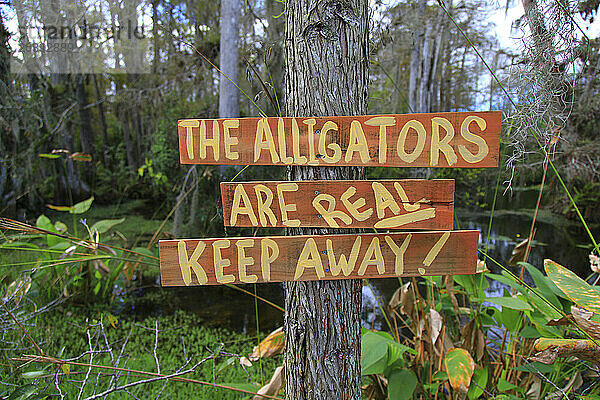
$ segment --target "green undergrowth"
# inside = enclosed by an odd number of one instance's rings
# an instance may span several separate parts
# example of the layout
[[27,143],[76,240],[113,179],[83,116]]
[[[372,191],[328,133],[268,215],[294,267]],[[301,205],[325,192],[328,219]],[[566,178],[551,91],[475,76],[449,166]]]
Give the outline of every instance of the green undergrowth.
[[[172,374],[188,362],[187,368],[204,359],[204,363],[193,373],[183,376],[187,378],[255,391],[260,388],[261,380],[260,366],[258,362],[244,369],[239,362],[239,356],[248,356],[256,342],[255,338],[220,328],[211,328],[204,326],[204,321],[194,315],[180,311],[167,315],[139,320],[117,318],[109,314],[89,309],[78,309],[71,307],[67,310],[56,309],[38,316],[35,329],[29,332],[46,354],[66,360],[81,356],[76,362],[90,363],[90,341],[94,350],[106,349],[105,336],[115,360],[122,353],[118,366],[136,371],[157,372],[154,349],[162,374]],[[57,393],[54,382],[56,373],[63,374],[57,379],[66,398],[76,398],[79,390],[68,382],[82,380],[89,368],[82,366],[32,363],[24,368],[11,370],[7,367],[3,367],[8,382],[22,387],[32,383],[42,395]],[[171,381],[167,385],[164,380],[136,386],[126,389],[136,398],[154,398],[162,391],[161,398],[176,399],[239,399],[247,396],[242,393],[201,384]],[[90,396],[107,388],[113,372],[109,370],[92,369],[92,377],[84,390],[82,398]],[[272,371],[282,363],[281,355],[261,361],[264,372]],[[94,354],[92,364],[113,366],[110,353]],[[122,372],[117,385],[122,385],[145,377],[132,372]],[[123,390],[110,394],[110,399],[133,398]],[[103,372],[96,386],[96,372]],[[104,335],[99,327],[101,318],[104,329]],[[17,364],[4,358],[3,363]],[[27,354],[35,353],[32,348]],[[157,327],[158,337],[155,345]]]

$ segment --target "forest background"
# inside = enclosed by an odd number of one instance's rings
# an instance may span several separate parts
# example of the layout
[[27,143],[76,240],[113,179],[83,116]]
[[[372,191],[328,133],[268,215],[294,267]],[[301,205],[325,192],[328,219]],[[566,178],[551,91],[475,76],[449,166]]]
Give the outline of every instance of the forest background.
[[[243,323],[255,337],[242,338],[240,332],[203,329],[204,320],[184,313],[170,314],[181,303],[172,292],[153,291],[148,299],[142,287],[157,285],[156,239],[178,237],[210,237],[253,234],[249,229],[223,229],[217,183],[230,180],[283,179],[286,169],[278,167],[227,168],[179,165],[176,120],[233,116],[283,115],[283,52],[285,3],[277,0],[236,2],[137,0],[61,1],[14,0],[0,3],[0,216],[31,224],[20,226],[3,219],[2,280],[3,303],[12,305],[3,318],[7,348],[2,359],[12,378],[6,379],[6,396],[20,390],[31,395],[49,392],[44,379],[53,379],[59,392],[72,372],[46,365],[46,369],[18,370],[13,357],[46,344],[45,354],[97,354],[120,366],[116,351],[104,326],[122,326],[148,333],[139,346],[146,350],[142,368],[162,370],[158,358],[159,324],[196,329],[210,350],[192,371],[203,369],[206,382],[218,377],[241,381],[246,373],[233,366],[252,341],[261,341],[261,317],[256,303],[256,325]],[[479,170],[370,168],[368,178],[456,178],[456,206],[470,210],[492,212],[497,201],[510,206],[512,193],[528,188],[543,196],[542,209],[585,225],[584,237],[571,238],[587,251],[593,249],[592,233],[600,219],[600,43],[595,29],[599,1],[522,1],[523,13],[511,23],[511,48],[502,48],[489,15],[516,5],[475,0],[436,2],[419,1],[371,2],[368,114],[493,110],[503,110],[503,143],[499,170]],[[430,336],[430,363],[407,355],[401,366],[369,370],[365,394],[385,397],[392,372],[410,366],[418,392],[438,395],[456,389],[450,382],[423,375],[422,368],[441,370],[442,358]],[[524,374],[505,374],[514,363],[488,369],[482,393],[472,390],[470,399],[496,391],[518,396]],[[121,374],[105,386],[88,386],[89,376],[70,383],[73,392],[91,398],[106,389],[116,393]],[[528,309],[503,305],[505,312],[519,311],[524,323],[510,330],[505,316],[494,320],[510,339],[536,318],[525,316]],[[237,83],[234,100],[220,110],[220,85],[225,81],[219,67]],[[434,282],[413,284],[413,295],[419,297],[418,286],[437,287],[446,311],[455,308],[446,285]],[[459,281],[455,282],[473,302],[484,299],[482,283]],[[567,367],[545,381],[540,393],[550,393],[570,371]],[[172,368],[190,363],[171,348],[162,354]],[[482,310],[490,307],[477,306],[470,335],[485,331]],[[436,304],[432,294],[407,320],[409,325]],[[400,329],[394,329],[383,309],[378,313],[397,343],[402,343]],[[256,357],[261,367],[247,374],[251,382],[264,383],[262,357]],[[76,339],[60,315],[68,315],[81,328]],[[152,303],[151,312],[131,312],[115,317],[126,308],[144,309],[144,301]],[[30,328],[31,338],[13,320],[12,313]],[[520,290],[503,281],[513,292],[504,294],[508,299]],[[568,295],[558,304],[569,313]],[[464,331],[465,323],[458,318],[454,330]],[[87,19],[88,37],[82,29],[82,15]],[[255,292],[246,297],[264,305]],[[157,397],[168,389],[153,386]],[[247,384],[246,389],[257,390],[262,384]],[[215,372],[216,360],[228,360]],[[482,371],[483,355],[474,358]],[[239,9],[234,20],[226,11]],[[12,236],[16,227],[27,235]],[[91,343],[102,337],[106,346]],[[92,26],[100,26],[92,40]],[[81,239],[97,243],[87,247]],[[569,336],[560,331],[554,337]]]

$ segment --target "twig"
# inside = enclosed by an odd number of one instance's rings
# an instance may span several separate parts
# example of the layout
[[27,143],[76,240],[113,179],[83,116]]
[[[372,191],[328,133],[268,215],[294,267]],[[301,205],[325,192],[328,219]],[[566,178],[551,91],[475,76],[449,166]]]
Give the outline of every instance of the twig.
[[40,355],[44,354],[42,350],[37,344],[30,336],[27,331],[20,322],[6,306],[4,303],[1,303],[3,308],[5,309],[5,310],[20,328],[24,333],[27,338],[32,344],[36,349]]

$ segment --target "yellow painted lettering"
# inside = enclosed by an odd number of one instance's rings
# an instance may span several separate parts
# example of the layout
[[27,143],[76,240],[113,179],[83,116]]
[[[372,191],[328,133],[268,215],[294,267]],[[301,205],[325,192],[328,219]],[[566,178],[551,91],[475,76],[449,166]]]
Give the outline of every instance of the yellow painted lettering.
[[238,145],[238,137],[232,136],[230,130],[233,129],[239,128],[239,120],[235,119],[232,119],[223,121],[224,141],[224,145],[225,157],[230,160],[236,160],[240,158],[238,152],[232,150],[232,146]]
[[306,268],[314,268],[317,276],[320,280],[325,276],[321,258],[315,241],[313,238],[308,238],[301,252],[298,260],[294,277],[294,280],[298,280],[303,274]]
[[228,259],[223,259],[221,251],[224,249],[229,248],[230,244],[230,240],[225,239],[213,241],[213,255],[214,269],[217,282],[224,284],[231,283],[235,281],[234,275],[230,274],[224,274],[224,268],[231,265],[231,261]]
[[219,149],[220,137],[220,132],[219,125],[217,120],[213,120],[212,134],[213,134],[212,138],[207,138],[206,125],[205,120],[202,120],[200,124],[199,152],[200,159],[205,159],[207,152],[207,147],[212,147],[214,160],[218,162],[220,153]]
[[[340,228],[335,218],[341,219],[346,225],[351,225],[352,220],[347,214],[339,210],[335,211],[335,205],[336,201],[334,197],[328,194],[321,193],[313,198],[312,204],[315,209],[322,217],[327,223],[331,227]],[[328,202],[327,208],[323,207],[322,202]]]
[[318,165],[319,163],[317,159],[316,160],[314,133],[314,125],[316,124],[316,120],[313,117],[302,122],[308,126],[308,132],[309,154],[309,158],[308,165]]
[[366,250],[365,255],[361,264],[358,271],[358,275],[363,276],[368,266],[375,266],[377,270],[380,275],[385,273],[385,263],[381,251],[380,243],[378,237],[374,237]]
[[372,126],[380,126],[379,133],[378,160],[380,164],[384,164],[387,159],[387,132],[386,128],[389,127],[395,126],[396,122],[395,117],[387,116],[378,116],[365,121],[365,125]]
[[199,126],[198,120],[182,120],[178,122],[178,126],[185,128],[186,132],[186,143],[187,155],[190,160],[194,158],[193,143],[193,137],[192,133],[194,128]]
[[394,198],[390,193],[385,187],[384,185],[379,182],[373,182],[372,187],[374,194],[376,205],[377,215],[379,219],[385,218],[385,209],[389,208],[395,216],[400,212],[400,208]]
[[357,200],[355,202],[351,202],[350,199],[357,191],[355,187],[351,186],[341,195],[340,198],[343,204],[351,215],[353,217],[358,221],[363,221],[369,218],[373,214],[373,209],[369,208],[361,213],[359,210],[359,208],[363,207],[366,203],[365,199],[361,197]]
[[242,184],[237,184],[235,188],[233,202],[231,210],[230,221],[230,226],[235,226],[239,214],[243,214],[247,215],[250,221],[253,226],[257,226],[258,222],[253,210],[252,205],[248,196]]
[[421,200],[411,204],[403,188],[399,182],[394,182],[394,187],[400,198],[402,202],[403,206],[403,208],[407,211],[415,211],[419,209],[420,207],[420,202],[423,202],[427,200],[423,197]]
[[344,276],[348,276],[355,268],[359,253],[361,244],[361,236],[357,236],[355,240],[350,253],[350,257],[347,259],[345,255],[341,254],[338,262],[335,257],[332,241],[331,239],[326,239],[326,244],[329,266],[332,276],[338,276],[340,272],[343,272]]
[[293,162],[293,158],[287,155],[287,147],[286,143],[285,134],[284,120],[280,117],[278,120],[278,138],[280,155],[281,161],[285,164],[290,164]]
[[279,254],[279,248],[277,244],[274,240],[266,238],[262,238],[261,241],[261,268],[263,280],[266,282],[270,281],[271,264],[278,258]]
[[[443,152],[449,166],[451,166],[457,162],[457,157],[455,152],[450,143],[453,139],[455,134],[453,125],[446,118],[438,117],[432,117],[432,136],[431,141],[430,164],[432,166],[437,166],[438,164],[440,151]],[[443,128],[447,133],[440,142],[440,128]]]
[[472,121],[477,124],[481,131],[485,131],[486,127],[486,122],[483,118],[476,116],[467,116],[461,125],[461,136],[467,141],[477,145],[479,151],[475,154],[471,153],[465,145],[458,145],[458,150],[461,156],[469,163],[475,163],[483,160],[489,154],[489,148],[485,140],[481,137],[470,132],[469,127]]
[[205,248],[205,242],[199,241],[191,256],[188,258],[185,240],[178,240],[178,252],[179,266],[182,273],[183,280],[185,285],[188,286],[191,284],[191,271],[193,270],[200,285],[205,285],[208,281],[207,276],[204,270],[198,261]]
[[432,247],[426,256],[423,262],[423,265],[429,267],[433,262],[438,255],[445,244],[449,238],[451,233],[449,232],[444,232],[438,241]]
[[359,152],[361,159],[362,163],[367,163],[370,159],[368,146],[365,135],[360,122],[355,120],[351,124],[350,129],[349,144],[346,152],[345,159],[346,162],[351,162],[353,158],[355,152]]
[[388,245],[391,249],[395,255],[395,274],[400,277],[404,271],[404,260],[403,258],[412,237],[412,234],[408,234],[400,246],[397,245],[390,236],[385,236],[385,240]]
[[257,282],[258,278],[256,275],[252,274],[248,275],[246,268],[253,265],[255,261],[253,257],[248,257],[245,252],[246,248],[253,247],[254,245],[254,239],[244,239],[236,241],[236,245],[238,254],[238,273],[240,281],[246,283],[253,283]]
[[[272,226],[276,226],[277,221],[275,216],[273,212],[270,207],[271,207],[273,199],[273,194],[271,190],[266,186],[262,184],[257,184],[254,188],[257,200],[257,212],[260,222],[261,226],[267,226],[267,216]],[[266,196],[263,199],[263,193]]]
[[[321,133],[319,139],[319,153],[323,156],[323,160],[327,163],[337,163],[341,158],[341,149],[339,145],[335,142],[331,143],[326,146],[326,134],[331,130],[338,132],[338,127],[336,123],[332,121],[326,121],[321,129]],[[333,155],[329,156],[326,151],[326,147],[333,151]]]
[[300,225],[300,220],[296,219],[290,220],[287,213],[291,211],[296,211],[296,204],[287,204],[286,205],[283,192],[293,192],[298,190],[298,185],[295,183],[283,183],[277,185],[277,193],[281,216],[282,216],[282,224],[289,227],[296,227]]
[[[416,120],[409,120],[402,128],[397,141],[397,153],[400,159],[407,163],[412,163],[420,156],[424,148],[426,137],[426,132],[422,123]],[[412,153],[408,154],[405,148],[406,140],[408,133],[411,128],[417,133],[417,143]]]
[[262,150],[265,149],[269,150],[272,163],[279,163],[279,157],[276,150],[274,141],[273,137],[267,118],[261,118],[257,124],[257,129],[255,138],[254,151],[254,162],[258,161],[260,158]]

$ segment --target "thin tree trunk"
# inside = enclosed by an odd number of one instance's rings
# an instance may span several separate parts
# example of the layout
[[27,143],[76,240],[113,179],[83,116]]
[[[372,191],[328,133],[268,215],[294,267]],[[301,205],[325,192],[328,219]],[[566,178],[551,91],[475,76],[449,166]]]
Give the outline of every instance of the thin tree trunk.
[[[288,0],[286,14],[286,109],[289,116],[357,115],[366,113],[368,68],[368,9],[366,0],[352,0],[344,2],[330,2],[326,0]],[[360,399],[360,334],[362,281],[358,280],[339,280],[341,281],[286,282],[285,321],[286,344],[285,367],[285,394],[287,399],[301,400],[316,399]],[[357,179],[364,175],[363,168],[305,167],[289,167],[287,176],[292,180],[337,179]],[[289,235],[333,233],[333,230],[292,228],[288,230]]]
[[423,26],[425,16],[426,0],[420,0],[418,7],[419,8],[418,15],[418,25],[420,26],[413,43],[413,48],[411,54],[409,82],[409,107],[411,112],[416,112],[418,105],[418,94],[417,92],[418,78],[420,74],[421,60],[421,49],[425,32]]
[[107,129],[105,117],[105,112],[102,98],[101,97],[99,88],[96,76],[96,74],[92,74],[96,97],[96,101],[98,102],[98,109],[101,128],[103,141],[103,159],[105,166],[109,166],[108,157],[108,150],[109,142],[107,133]]
[[[240,0],[221,0],[221,4],[220,27],[221,31],[220,40],[220,71],[235,83],[238,83],[238,60]],[[233,83],[228,80],[224,75],[219,76],[219,118],[239,117],[239,92]]]

